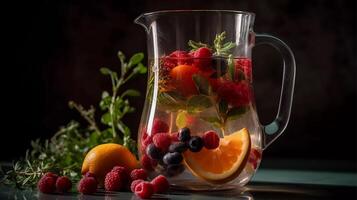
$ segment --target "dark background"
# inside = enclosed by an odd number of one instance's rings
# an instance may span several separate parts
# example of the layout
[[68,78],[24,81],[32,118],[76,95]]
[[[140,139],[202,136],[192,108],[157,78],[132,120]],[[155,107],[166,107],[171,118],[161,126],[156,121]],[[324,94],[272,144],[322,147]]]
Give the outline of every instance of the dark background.
[[[290,124],[283,135],[265,151],[266,160],[285,159],[304,159],[304,163],[292,163],[303,166],[305,162],[318,159],[337,165],[340,170],[356,170],[356,66],[356,3],[352,1],[318,1],[314,0],[294,1],[279,0],[275,1],[182,0],[116,1],[41,1],[13,1],[12,5],[2,6],[6,14],[2,30],[6,35],[2,47],[6,51],[2,55],[2,112],[0,152],[0,160],[10,160],[22,155],[32,139],[51,137],[58,127],[73,119],[80,119],[79,115],[67,107],[68,100],[74,100],[86,106],[97,105],[102,90],[110,88],[110,82],[97,71],[103,66],[118,69],[119,65],[116,54],[119,49],[129,55],[139,51],[146,52],[146,36],[143,28],[133,23],[134,18],[144,12],[168,9],[226,9],[256,12],[255,31],[259,33],[264,32],[277,36],[286,42],[295,53],[297,65],[296,87]],[[263,124],[270,122],[275,117],[279,96],[282,70],[279,54],[270,47],[256,47],[253,54],[256,102],[260,119]],[[140,118],[140,110],[143,105],[144,97],[131,101],[139,110],[126,119],[135,134]],[[127,85],[145,92],[146,87],[146,77],[144,76]]]

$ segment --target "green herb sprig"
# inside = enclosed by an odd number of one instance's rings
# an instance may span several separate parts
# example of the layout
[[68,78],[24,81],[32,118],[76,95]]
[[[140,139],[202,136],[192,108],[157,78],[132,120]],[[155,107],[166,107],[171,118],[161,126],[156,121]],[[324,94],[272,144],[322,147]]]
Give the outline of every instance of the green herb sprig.
[[102,126],[97,125],[95,115],[96,110],[93,105],[86,109],[80,104],[70,101],[69,107],[78,111],[83,118],[88,122],[88,127],[82,128],[77,121],[70,121],[67,125],[63,126],[49,139],[42,141],[39,139],[31,142],[31,147],[26,153],[25,157],[15,161],[8,171],[4,167],[0,165],[0,183],[13,186],[19,188],[34,188],[39,178],[45,173],[49,171],[68,176],[74,182],[78,181],[81,177],[81,167],[85,154],[93,147],[99,144],[112,142],[122,144],[132,152],[137,153],[135,141],[131,137],[131,132],[129,128],[123,121],[124,117],[128,114],[134,112],[135,108],[130,105],[128,97],[136,97],[140,95],[139,91],[131,89],[121,91],[122,86],[137,75],[147,73],[147,68],[141,63],[144,57],[144,53],[138,53],[133,55],[127,63],[125,60],[125,55],[119,51],[118,56],[121,63],[120,75],[115,71],[105,68],[100,69],[101,73],[110,77],[112,85],[112,89],[110,93],[106,91],[103,92],[99,107],[103,112],[101,119]]

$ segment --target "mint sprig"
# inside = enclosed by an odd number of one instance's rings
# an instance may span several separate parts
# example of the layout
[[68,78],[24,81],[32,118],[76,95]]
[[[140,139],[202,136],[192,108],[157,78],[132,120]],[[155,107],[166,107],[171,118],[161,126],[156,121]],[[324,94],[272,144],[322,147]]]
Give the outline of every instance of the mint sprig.
[[[31,142],[31,148],[27,150],[25,157],[21,158],[14,162],[12,166],[8,166],[9,170],[5,170],[5,167],[0,166],[0,184],[10,185],[21,189],[26,188],[35,188],[38,180],[44,173],[49,171],[68,176],[74,182],[78,181],[81,177],[81,167],[85,154],[94,146],[105,143],[117,143],[122,144],[128,148],[131,152],[136,153],[136,147],[135,142],[131,137],[131,132],[129,128],[123,121],[126,115],[135,111],[135,108],[130,105],[129,98],[136,97],[140,95],[139,91],[132,89],[122,91],[122,86],[137,75],[146,73],[147,69],[142,63],[144,57],[143,53],[134,54],[127,63],[124,53],[120,52],[117,54],[121,64],[121,68],[115,71],[108,68],[101,68],[100,72],[105,75],[109,76],[112,84],[111,92],[103,91],[101,100],[99,104],[100,111],[103,111],[101,118],[102,125],[100,127],[96,122],[96,110],[94,106],[90,106],[88,110],[80,104],[70,101],[69,107],[78,111],[83,118],[88,122],[88,127],[83,127],[76,121],[72,121],[66,125],[61,127],[51,138],[43,141],[39,139]],[[119,76],[116,71],[120,72]]]

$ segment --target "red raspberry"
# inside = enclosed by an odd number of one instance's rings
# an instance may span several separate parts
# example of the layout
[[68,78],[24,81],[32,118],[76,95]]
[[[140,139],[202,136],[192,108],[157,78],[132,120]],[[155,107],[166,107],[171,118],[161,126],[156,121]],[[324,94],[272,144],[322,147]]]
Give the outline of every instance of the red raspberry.
[[211,70],[211,63],[212,53],[210,49],[206,47],[201,47],[195,51],[193,55],[194,57],[194,65],[201,69],[202,70]]
[[236,107],[240,107],[249,104],[251,100],[252,96],[250,88],[248,84],[240,82],[241,83],[237,83],[229,81],[220,81],[218,90],[217,91],[218,97],[225,100],[230,104]]
[[153,185],[151,183],[144,181],[139,183],[135,186],[135,194],[141,198],[146,199],[150,198],[154,192]]
[[92,177],[96,179],[95,175],[93,173],[89,172],[88,172],[83,176],[88,177]]
[[156,193],[164,193],[168,191],[169,187],[169,183],[165,176],[161,175],[160,175],[156,177],[151,181],[151,182],[153,186],[155,194]]
[[48,172],[46,173],[42,176],[52,177],[56,179],[58,178],[58,175],[52,172]]
[[170,54],[170,58],[173,58],[177,62],[176,66],[179,65],[186,65],[184,64],[188,65],[192,64],[193,61],[191,55],[184,51],[181,51],[177,50]]
[[81,179],[77,187],[78,191],[83,194],[92,194],[96,192],[98,184],[95,178],[91,177],[85,177]]
[[43,193],[51,193],[55,192],[56,186],[56,179],[54,177],[50,176],[48,176],[44,175],[39,181],[37,187],[38,185],[38,189]]
[[152,137],[151,136],[147,136],[147,137],[144,138],[146,139],[142,139],[141,144],[141,150],[143,154],[146,150],[146,147],[153,142],[152,139]]
[[129,177],[129,173],[130,174],[128,169],[126,167],[120,166],[115,166],[111,171],[111,172],[115,172],[119,174],[122,177],[123,181],[128,181]]
[[159,133],[153,136],[153,142],[155,146],[165,152],[166,152],[171,143],[171,138],[169,134],[165,133]]
[[134,194],[135,191],[135,187],[140,183],[145,181],[141,179],[137,179],[137,180],[132,181],[130,188],[130,189]]
[[63,176],[59,177],[56,181],[56,187],[57,191],[62,193],[64,192],[68,192],[72,187],[72,183],[69,178],[65,176]]
[[204,142],[204,147],[207,149],[215,149],[219,146],[220,140],[220,139],[216,132],[214,131],[209,131],[205,132],[203,136],[202,137],[202,138]]
[[132,170],[130,174],[131,180],[132,181],[139,179],[141,179],[146,180],[147,178],[147,172],[143,169],[135,169],[133,170]]
[[248,162],[252,163],[252,164],[255,170],[257,167],[258,163],[261,158],[261,152],[255,148],[252,148],[250,153],[249,160]]
[[175,133],[171,133],[171,141],[174,142],[179,142],[180,141],[178,135],[180,133],[176,132],[173,132]]
[[248,58],[239,58],[235,60],[235,75],[234,79],[237,80],[241,79],[240,78],[239,71],[243,72],[244,75],[247,80],[250,81],[252,80],[252,63],[250,59]]
[[125,184],[126,181],[123,179],[125,179],[121,174],[114,171],[112,171],[108,173],[107,172],[104,183],[105,189],[107,191],[118,191],[122,189]]
[[144,169],[150,171],[152,171],[155,166],[156,168],[157,162],[158,161],[150,159],[150,157],[149,156],[145,154],[141,159],[141,165],[143,168]]
[[169,127],[165,122],[160,119],[157,118],[155,119],[154,120],[151,133],[151,137],[152,137],[157,133],[167,132],[169,131]]

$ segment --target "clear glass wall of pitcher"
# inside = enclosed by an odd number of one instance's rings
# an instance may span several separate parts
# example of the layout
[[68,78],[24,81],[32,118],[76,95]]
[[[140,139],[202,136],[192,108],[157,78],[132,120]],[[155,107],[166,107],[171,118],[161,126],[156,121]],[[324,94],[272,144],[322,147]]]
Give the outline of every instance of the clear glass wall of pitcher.
[[[149,69],[146,99],[139,128],[138,143],[139,154],[142,166],[150,172],[151,176],[162,174],[168,177],[172,185],[194,190],[207,189],[224,189],[243,186],[249,181],[256,171],[261,161],[263,150],[273,142],[285,129],[289,120],[293,93],[295,74],[295,63],[293,55],[289,47],[280,40],[272,36],[263,34],[255,34],[253,30],[254,13],[236,11],[202,10],[200,11],[162,11],[142,14],[134,21],[144,27],[147,33],[148,61]],[[254,45],[267,43],[279,50],[284,61],[283,78],[279,108],[276,118],[273,122],[267,125],[261,125],[256,112],[252,84],[253,79],[251,53]]]

